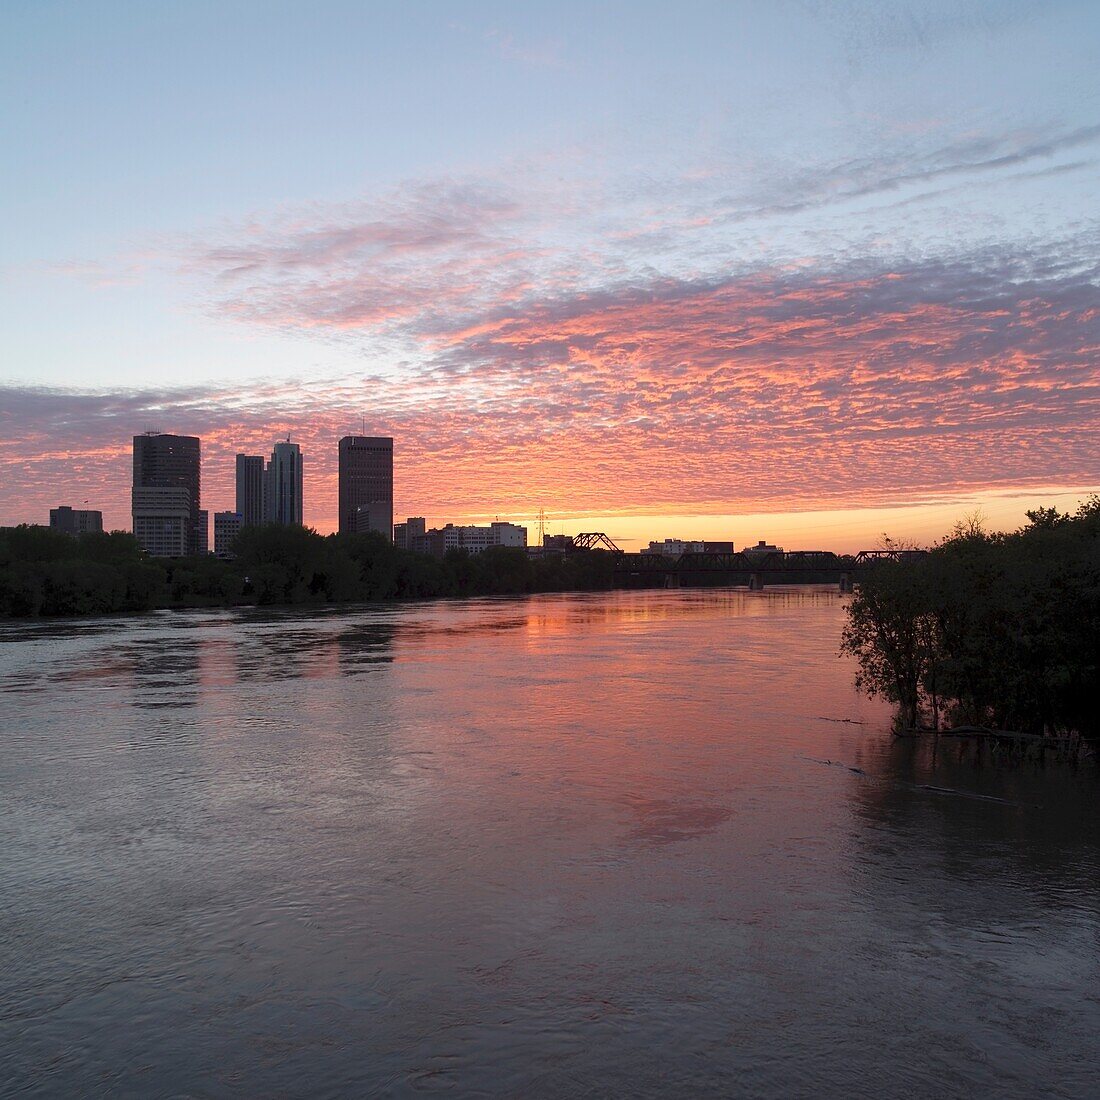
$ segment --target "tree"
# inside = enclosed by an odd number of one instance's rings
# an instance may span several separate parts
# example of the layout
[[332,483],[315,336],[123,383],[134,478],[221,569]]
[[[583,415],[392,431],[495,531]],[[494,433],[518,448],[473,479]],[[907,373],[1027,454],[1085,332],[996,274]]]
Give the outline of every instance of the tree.
[[915,570],[907,564],[886,561],[879,564],[861,584],[848,605],[847,621],[842,634],[841,650],[856,658],[858,668],[856,682],[858,687],[873,696],[883,697],[898,707],[898,723],[906,728],[920,726],[922,718],[922,685],[926,679],[933,646],[934,629]]
[[988,534],[978,522],[962,522],[924,558],[877,566],[862,582],[850,605],[841,648],[857,659],[859,687],[896,703],[900,725],[917,726],[927,714],[935,727],[942,720],[1027,733],[1100,736],[1100,717],[1095,702],[1100,692],[1100,501],[1093,496],[1071,516],[1042,508],[1029,513],[1029,525],[1012,534]]

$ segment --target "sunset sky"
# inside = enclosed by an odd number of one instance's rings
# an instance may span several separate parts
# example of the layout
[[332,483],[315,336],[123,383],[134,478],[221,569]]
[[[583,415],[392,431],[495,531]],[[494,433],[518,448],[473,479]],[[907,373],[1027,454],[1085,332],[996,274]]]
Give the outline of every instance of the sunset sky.
[[352,430],[395,436],[396,515],[427,515],[430,524],[551,515],[551,531],[606,530],[626,544],[679,534],[856,550],[884,532],[925,541],[979,503],[996,526],[1017,526],[1035,503],[1070,505],[1100,485],[1100,3],[1004,2],[506,3],[74,3],[9,0],[0,7],[0,350],[0,524],[43,521],[57,503],[102,507],[108,527],[128,527],[131,436],[151,428],[203,437],[203,506],[233,508],[233,454],[266,452],[287,432],[305,451],[305,521],[326,532],[336,526],[336,439]]

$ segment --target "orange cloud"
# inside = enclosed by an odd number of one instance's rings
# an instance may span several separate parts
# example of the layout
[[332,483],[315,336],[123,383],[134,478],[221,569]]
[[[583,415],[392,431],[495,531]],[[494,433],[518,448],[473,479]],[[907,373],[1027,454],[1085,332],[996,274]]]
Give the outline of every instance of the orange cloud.
[[306,452],[306,521],[331,530],[336,512],[336,440],[349,429],[347,409],[369,412],[368,430],[396,436],[397,511],[443,519],[472,515],[529,516],[541,506],[558,513],[723,513],[904,503],[928,495],[1012,486],[1091,483],[1100,467],[1100,299],[1092,277],[1066,270],[1032,275],[973,261],[966,264],[931,263],[883,270],[768,272],[698,283],[669,280],[524,302],[507,299],[475,323],[444,326],[439,316],[420,333],[428,357],[404,378],[99,395],[9,388],[0,450],[6,469],[2,521],[43,518],[50,504],[87,498],[104,507],[112,524],[126,524],[130,436],[151,422],[204,438],[204,504],[212,510],[232,506],[232,457],[239,449],[262,454],[287,429]]

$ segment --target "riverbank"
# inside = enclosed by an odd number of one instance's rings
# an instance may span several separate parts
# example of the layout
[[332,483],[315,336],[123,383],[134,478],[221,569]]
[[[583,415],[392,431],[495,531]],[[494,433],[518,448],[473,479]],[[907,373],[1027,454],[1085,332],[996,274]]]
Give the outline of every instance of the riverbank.
[[378,534],[322,536],[308,528],[270,526],[243,530],[235,545],[236,558],[227,561],[208,556],[172,560],[146,556],[132,535],[121,532],[70,537],[44,528],[24,527],[0,530],[0,618],[66,617],[174,609],[250,606],[284,606],[595,590],[611,588],[613,563],[609,554],[595,550],[533,558],[520,548],[493,547],[475,556],[452,550],[441,559],[400,549]]

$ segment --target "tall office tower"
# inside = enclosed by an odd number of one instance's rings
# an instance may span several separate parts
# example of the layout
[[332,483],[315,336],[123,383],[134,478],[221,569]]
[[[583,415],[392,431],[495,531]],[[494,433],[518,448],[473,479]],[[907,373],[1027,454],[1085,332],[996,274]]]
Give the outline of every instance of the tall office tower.
[[265,480],[265,467],[263,457],[259,455],[253,456],[238,453],[236,457],[236,512],[241,515],[243,526],[259,526],[265,522],[264,490]]
[[133,437],[133,480],[132,503],[133,529],[138,541],[148,552],[157,556],[179,556],[206,551],[207,537],[200,505],[200,442],[199,438],[152,432]]
[[389,437],[346,436],[339,441],[339,529],[341,533],[355,533],[371,530],[381,532],[389,539],[393,539],[393,439]]
[[302,456],[299,445],[289,441],[275,443],[266,471],[265,504],[267,522],[285,525],[301,525],[303,518],[303,489]]

